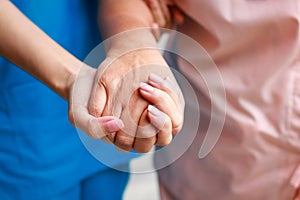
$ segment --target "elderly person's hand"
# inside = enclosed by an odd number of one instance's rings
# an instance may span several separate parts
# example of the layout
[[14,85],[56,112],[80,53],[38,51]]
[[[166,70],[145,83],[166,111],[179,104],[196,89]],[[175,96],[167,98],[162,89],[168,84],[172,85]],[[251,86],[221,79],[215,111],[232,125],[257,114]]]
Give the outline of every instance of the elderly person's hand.
[[[90,135],[97,138],[101,138],[105,134],[105,138],[116,145],[119,148],[129,152],[132,148],[139,152],[148,152],[154,144],[161,145],[166,145],[170,143],[173,134],[179,131],[183,122],[183,113],[184,101],[181,92],[171,71],[157,48],[155,38],[148,27],[153,22],[150,11],[142,0],[108,0],[102,1],[99,5],[99,23],[101,27],[103,37],[111,38],[105,44],[107,55],[105,61],[101,64],[96,73],[87,71],[91,75],[83,75],[82,80],[88,79],[88,83],[77,84],[84,89],[78,90],[83,94],[74,94],[73,97],[81,97],[78,105],[71,107],[70,112],[75,113],[75,117],[83,118],[77,111],[84,110],[86,118],[82,119],[82,125],[89,125],[88,120],[91,124],[87,130]],[[154,76],[149,74],[155,74],[162,78],[167,80],[172,87],[167,88],[165,82],[154,78],[156,80],[158,89],[153,90],[146,82],[151,82],[149,78],[153,79]],[[165,113],[160,112],[152,106],[149,106],[149,102]],[[156,82],[152,80],[152,85]]]
[[181,129],[183,122],[183,118],[184,100],[179,87],[169,67],[156,47],[149,47],[149,43],[141,44],[131,44],[127,42],[133,40],[131,38],[142,37],[150,33],[148,29],[146,31],[140,30],[122,34],[106,43],[108,50],[106,59],[101,64],[97,70],[87,66],[83,66],[73,86],[72,94],[70,100],[70,118],[74,125],[80,128],[93,138],[101,138],[114,144],[120,149],[126,151],[134,149],[138,152],[144,153],[149,151],[155,145],[165,146],[171,142],[172,135],[177,133]]
[[[108,139],[122,150],[129,151],[133,148],[138,152],[144,153],[149,151],[154,144],[164,146],[170,143],[173,135],[181,129],[183,121],[183,112],[184,102],[182,94],[170,69],[157,49],[140,49],[132,51],[122,51],[119,44],[117,49],[110,50],[106,59],[99,68],[95,77],[88,105],[88,109],[90,114],[101,119],[104,116],[114,116],[121,119],[124,123],[124,127],[120,126],[121,130],[115,130],[115,132],[105,132]],[[149,107],[149,102],[154,105]],[[106,130],[102,128],[100,130]]]

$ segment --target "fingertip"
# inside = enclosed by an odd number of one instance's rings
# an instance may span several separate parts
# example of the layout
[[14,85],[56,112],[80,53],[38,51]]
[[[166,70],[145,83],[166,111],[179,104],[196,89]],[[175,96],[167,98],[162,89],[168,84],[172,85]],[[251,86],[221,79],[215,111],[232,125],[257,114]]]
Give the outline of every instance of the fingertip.
[[158,87],[163,81],[163,79],[161,77],[154,73],[150,73],[148,78],[149,82],[153,83],[154,84]]
[[159,29],[159,25],[158,24],[154,22],[152,25],[152,28],[156,30],[157,29]]
[[154,92],[154,88],[148,84],[143,82],[140,83],[140,88],[141,90],[146,92],[149,93],[153,93]]
[[150,113],[155,116],[159,116],[161,112],[154,106],[149,104],[147,108],[147,109],[149,112]]
[[159,110],[154,106],[152,105],[148,105],[148,109],[147,107],[148,112],[148,116],[150,120],[151,123],[159,130],[163,129],[164,125],[166,124],[167,118],[165,114]]
[[161,146],[165,146],[169,145],[172,141],[173,138],[171,134],[170,134],[167,136],[162,137],[158,136],[159,137],[156,143],[156,145]]
[[160,32],[159,25],[157,23],[153,23],[151,29],[151,30],[153,34],[153,35],[157,41],[160,39]]

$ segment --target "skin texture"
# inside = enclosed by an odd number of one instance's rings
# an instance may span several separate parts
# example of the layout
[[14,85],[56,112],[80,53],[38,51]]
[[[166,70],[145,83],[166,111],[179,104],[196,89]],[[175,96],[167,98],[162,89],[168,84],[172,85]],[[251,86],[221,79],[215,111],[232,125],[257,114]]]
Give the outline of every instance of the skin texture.
[[[6,0],[0,0],[0,54],[44,83],[69,102],[69,118],[71,123],[84,131],[93,138],[108,138],[120,149],[128,151],[133,148],[139,152],[148,152],[154,144],[165,145],[169,144],[173,134],[177,133],[182,125],[182,109],[184,102],[178,86],[172,74],[163,58],[155,48],[156,42],[151,31],[144,31],[138,35],[124,34],[107,45],[107,59],[101,64],[107,70],[103,71],[94,69],[84,64],[60,46],[30,21],[10,2]],[[101,3],[99,20],[105,38],[134,28],[147,27],[153,22],[152,15],[144,2],[139,0],[123,1],[108,0]],[[141,82],[146,82],[157,88],[150,92],[140,85]],[[144,47],[153,47],[153,49],[138,50],[120,57],[119,55],[129,50]],[[159,81],[150,81],[150,73],[155,73],[162,79]],[[172,89],[167,89],[164,80],[171,80]],[[140,67],[146,64],[156,65],[156,67]],[[148,107],[149,103],[154,104],[158,109],[154,107]],[[173,105],[172,108],[163,106],[164,104]],[[130,82],[126,82],[125,76],[130,78]]]
[[[5,0],[0,0],[0,41],[0,54],[44,83],[62,97],[70,102],[68,104],[72,106],[72,91],[71,89],[75,79],[80,69],[86,73],[84,73],[86,81],[82,81],[82,88],[86,91],[90,91],[85,89],[90,87],[91,82],[87,81],[96,75],[96,70],[85,65],[55,42],[29,20],[9,1]],[[78,126],[91,136],[95,135],[92,127],[101,127],[104,133],[112,130],[107,130],[106,122],[111,121],[111,123],[116,125],[110,127],[114,132],[117,126],[123,127],[121,122],[114,117],[110,116],[102,118],[96,118],[88,113],[85,99],[89,99],[90,93],[86,92],[80,99],[74,107],[78,110],[74,113],[80,116]],[[70,121],[73,122],[73,110],[70,106]]]
[[[69,89],[72,82],[72,79],[79,70],[82,63],[77,59],[61,47],[44,33],[30,21],[20,12],[16,8],[10,1],[4,0],[0,0],[0,37],[1,41],[0,48],[0,54],[12,62],[36,77],[47,85],[65,99],[69,99]],[[60,74],[56,72],[60,70]]]
[[[99,97],[95,96],[90,99],[89,104],[89,109],[90,113],[96,116],[109,115],[116,115],[125,123],[125,129],[109,135],[108,138],[120,148],[128,152],[133,148],[139,152],[147,152],[154,144],[165,145],[169,144],[172,137],[172,133],[176,133],[180,130],[183,120],[183,109],[184,103],[182,95],[174,77],[167,64],[159,52],[156,48],[156,41],[154,36],[149,28],[153,22],[153,18],[149,9],[144,1],[138,0],[127,1],[125,0],[109,0],[101,2],[99,14],[99,22],[104,38],[113,35],[119,34],[117,38],[113,38],[107,46],[107,60],[115,60],[105,68],[109,68],[94,81],[99,84],[94,84],[93,93],[101,95],[106,91],[113,101],[108,100],[106,105],[103,108],[103,103]],[[157,74],[163,80],[168,78],[171,83],[172,89],[154,93],[147,93],[142,91],[136,92],[139,82],[147,82],[150,72]],[[148,109],[149,102],[152,103],[163,112],[156,120]],[[163,127],[156,127],[159,119],[164,123]],[[126,84],[126,78],[122,79],[125,73],[129,78],[130,84]],[[165,101],[162,96],[173,96],[174,98],[169,98]],[[148,27],[137,31],[129,31],[135,29]],[[173,107],[163,106],[166,102]],[[122,95],[122,91],[126,91],[126,95]],[[132,96],[128,102],[128,94]],[[134,107],[129,103],[134,101]],[[179,94],[176,97],[173,93]],[[114,114],[113,109],[117,109]]]

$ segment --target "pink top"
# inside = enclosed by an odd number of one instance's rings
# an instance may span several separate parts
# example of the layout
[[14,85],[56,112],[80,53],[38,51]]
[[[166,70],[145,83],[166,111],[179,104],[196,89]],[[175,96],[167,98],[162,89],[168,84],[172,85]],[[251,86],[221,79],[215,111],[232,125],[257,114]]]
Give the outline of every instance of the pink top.
[[[179,199],[192,199],[251,200],[255,199],[272,200],[300,199],[300,56],[300,0],[241,0],[237,1],[227,0],[175,0],[177,5],[189,16],[178,30],[197,40],[208,52],[213,59],[221,73],[225,87],[227,104],[225,125],[221,137],[211,153],[203,159],[198,159],[198,154],[203,138],[205,127],[200,128],[197,138],[189,150],[171,166],[159,172],[163,186],[175,197]],[[192,69],[180,59],[179,63],[182,73],[186,74],[201,91],[206,94]],[[193,58],[197,60],[197,52],[191,48],[182,44],[178,40],[178,46],[191,54]],[[207,125],[202,113],[200,124]],[[208,108],[201,104],[202,111]]]

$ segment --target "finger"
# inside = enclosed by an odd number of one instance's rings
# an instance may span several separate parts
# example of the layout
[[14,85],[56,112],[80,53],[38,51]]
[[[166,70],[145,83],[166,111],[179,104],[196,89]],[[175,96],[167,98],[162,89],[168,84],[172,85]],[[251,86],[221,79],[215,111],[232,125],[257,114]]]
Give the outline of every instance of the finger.
[[[168,78],[163,79],[159,76],[153,73],[150,73],[148,80],[148,83],[154,87],[161,90],[166,92],[169,96],[170,95],[173,100],[176,104],[177,106],[181,106],[179,100],[179,98],[180,94],[177,94],[175,93],[174,83],[173,84],[170,78],[166,77]],[[173,90],[172,87],[173,87],[174,88]],[[178,91],[180,91],[179,88]]]
[[160,7],[165,19],[166,23],[165,27],[171,27],[172,24],[171,19],[170,10],[169,10],[167,2],[164,1],[166,0],[156,0],[159,1]]
[[159,27],[157,23],[153,23],[151,29],[152,33],[157,41],[160,39],[160,31]]
[[114,144],[125,151],[130,151],[133,147],[136,134],[138,127],[139,122],[142,115],[142,114],[147,107],[148,103],[143,99],[140,96],[138,91],[135,91],[131,96],[131,97],[128,104],[126,105],[122,111],[120,118],[124,122],[125,126],[125,128],[121,130],[116,133],[115,138]]
[[173,18],[176,24],[181,25],[184,23],[184,15],[182,11],[177,8],[179,7],[172,6],[171,8],[170,6],[170,11]]
[[157,138],[156,145],[162,146],[166,146],[167,145],[171,142],[172,138],[172,123],[170,118],[164,113],[159,110],[155,107],[151,105],[149,105],[148,108],[148,116],[150,121],[159,131],[157,135]]
[[145,99],[153,104],[158,107],[158,109],[167,114],[171,119],[173,131],[174,134],[178,132],[181,128],[183,123],[183,114],[182,114],[180,109],[176,104],[172,98],[165,91],[158,89],[157,89],[146,83],[141,83],[140,88],[140,92],[141,94]]
[[139,152],[140,153],[146,153],[150,151],[153,146],[156,142],[156,133],[158,132],[156,128],[152,125],[148,119],[147,115],[148,111],[146,108],[141,117],[137,131],[136,138],[135,137],[134,147],[135,151]]
[[106,92],[104,87],[100,82],[98,75],[96,75],[91,93],[88,104],[88,110],[90,114],[96,117],[98,117],[102,116],[103,111],[106,103]]
[[118,147],[124,151],[128,152],[131,151],[132,148],[134,143],[134,137],[133,137],[129,134],[121,130],[116,133],[115,138],[114,144]]
[[70,121],[73,121],[74,125],[79,128],[86,133],[91,137],[95,139],[99,139],[105,137],[105,136],[115,132],[121,130],[124,126],[123,122],[119,119],[115,117],[111,116],[106,116],[97,118],[89,114],[86,108],[82,106],[77,105],[79,106],[74,105],[72,110],[71,110],[69,115]]
[[164,91],[169,95],[170,95],[173,100],[177,106],[182,114],[183,116],[184,111],[185,101],[180,88],[179,87],[176,82],[176,80],[172,80],[171,78],[167,77],[164,79],[163,79],[159,76],[153,73],[150,73],[148,80],[149,84],[152,85],[152,86]]
[[183,13],[176,5],[172,0],[159,0],[166,5],[167,8],[169,12],[169,16],[171,16],[170,19],[173,18],[174,22],[179,25],[183,24],[184,22],[184,15]]
[[146,0],[147,4],[150,9],[153,16],[155,22],[161,27],[165,27],[166,23],[166,20],[160,5],[159,0]]

